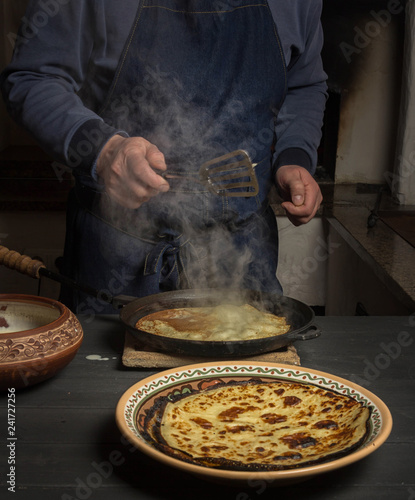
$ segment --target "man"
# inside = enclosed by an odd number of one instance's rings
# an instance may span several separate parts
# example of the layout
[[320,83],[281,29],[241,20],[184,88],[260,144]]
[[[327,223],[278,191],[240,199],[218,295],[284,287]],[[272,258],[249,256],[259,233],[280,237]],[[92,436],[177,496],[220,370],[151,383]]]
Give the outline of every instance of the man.
[[[308,222],[315,214],[323,198],[313,176],[326,96],[326,77],[321,64],[322,31],[320,25],[321,1],[285,0],[256,1],[172,0],[152,1],[73,0],[56,2],[57,9],[46,11],[43,0],[31,0],[26,16],[32,30],[30,38],[21,31],[12,62],[1,77],[2,91],[12,117],[32,133],[41,146],[56,159],[72,168],[77,184],[69,202],[64,273],[99,290],[141,296],[179,288],[212,287],[250,288],[282,293],[276,274],[278,255],[278,234],[275,218],[266,200],[273,182],[277,184],[288,217],[296,225]],[[253,163],[260,191],[253,197],[251,187],[235,196],[212,193],[201,181],[198,174],[201,164],[235,150],[246,150]],[[80,313],[90,301],[84,295],[63,289],[62,301]],[[48,16],[42,26],[35,26],[41,12]]]

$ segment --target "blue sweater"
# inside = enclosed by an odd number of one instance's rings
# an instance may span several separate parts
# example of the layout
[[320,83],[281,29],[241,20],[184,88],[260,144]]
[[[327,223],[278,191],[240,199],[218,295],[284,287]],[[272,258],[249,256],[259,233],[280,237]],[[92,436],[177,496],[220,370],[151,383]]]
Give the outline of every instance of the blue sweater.
[[[10,114],[18,123],[31,133],[40,146],[59,162],[90,172],[105,142],[118,131],[104,124],[96,112],[105,97],[111,82],[137,10],[137,0],[70,0],[50,2],[31,0],[21,25],[12,62],[0,76],[1,89]],[[323,39],[320,19],[322,0],[268,0],[279,33],[288,70],[288,91],[284,105],[279,115],[276,128],[277,140],[274,165],[295,164],[303,166],[313,173],[315,168],[326,96],[326,75],[323,69],[320,55]],[[92,135],[98,124],[103,133],[99,138]],[[88,145],[81,155],[76,153],[81,142]]]

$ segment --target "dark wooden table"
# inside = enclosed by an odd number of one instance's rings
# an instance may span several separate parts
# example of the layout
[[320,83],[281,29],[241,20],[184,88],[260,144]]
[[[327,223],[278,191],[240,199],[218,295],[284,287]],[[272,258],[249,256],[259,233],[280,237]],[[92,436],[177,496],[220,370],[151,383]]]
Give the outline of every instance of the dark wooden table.
[[145,376],[152,374],[154,370],[123,369],[121,359],[125,334],[116,316],[100,316],[89,322],[80,317],[85,335],[84,343],[73,362],[54,378],[27,389],[16,391],[15,493],[8,491],[8,481],[10,450],[7,446],[7,393],[0,394],[0,498],[40,500],[56,499],[63,500],[111,499],[130,500],[169,500],[173,498],[207,500],[317,499],[342,500],[394,499],[415,500],[415,317],[317,317],[316,321],[324,332],[320,338],[296,344],[303,366],[322,370],[356,382],[372,391],[389,406],[394,420],[393,430],[385,444],[363,460],[344,468],[289,487],[276,488],[264,483],[247,484],[245,488],[232,488],[203,481],[153,461],[123,441],[114,420],[116,404],[126,389]]

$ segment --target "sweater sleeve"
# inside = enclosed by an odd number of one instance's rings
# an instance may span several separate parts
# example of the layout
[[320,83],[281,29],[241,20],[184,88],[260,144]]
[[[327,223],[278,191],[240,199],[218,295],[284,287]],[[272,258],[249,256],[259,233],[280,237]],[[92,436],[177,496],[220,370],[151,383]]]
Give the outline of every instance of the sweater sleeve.
[[[72,167],[83,175],[89,175],[92,162],[105,142],[118,131],[103,122],[91,106],[86,105],[84,83],[91,68],[91,60],[99,61],[107,35],[105,31],[106,20],[105,0],[79,0],[67,2],[52,3],[41,0],[31,0],[29,4],[18,34],[12,60],[0,77],[1,90],[9,112],[13,119],[30,133],[42,148],[56,160]],[[105,68],[109,71],[115,68]]]
[[286,99],[278,115],[276,127],[276,144],[274,158],[274,170],[283,165],[294,164],[302,166],[313,174],[315,170],[317,161],[317,151],[321,138],[321,133],[325,104],[327,97],[326,75],[323,69],[321,54],[323,42],[323,33],[320,19],[322,7],[322,2],[318,0],[307,2],[303,0],[270,0],[269,4],[276,22],[286,60],[288,83]]

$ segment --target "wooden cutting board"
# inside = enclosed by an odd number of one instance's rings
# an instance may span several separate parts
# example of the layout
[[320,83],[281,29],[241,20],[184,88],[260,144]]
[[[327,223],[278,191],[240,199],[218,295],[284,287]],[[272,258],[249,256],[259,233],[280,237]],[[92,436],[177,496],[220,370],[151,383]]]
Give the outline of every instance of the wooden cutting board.
[[[124,348],[122,360],[124,366],[130,368],[173,368],[184,365],[214,361],[218,361],[218,358],[212,359],[203,356],[203,357],[172,354],[151,351],[141,344],[128,332],[126,332]],[[300,359],[294,346],[290,345],[274,352],[251,356],[238,358],[241,361],[258,361],[296,365],[300,365]]]

